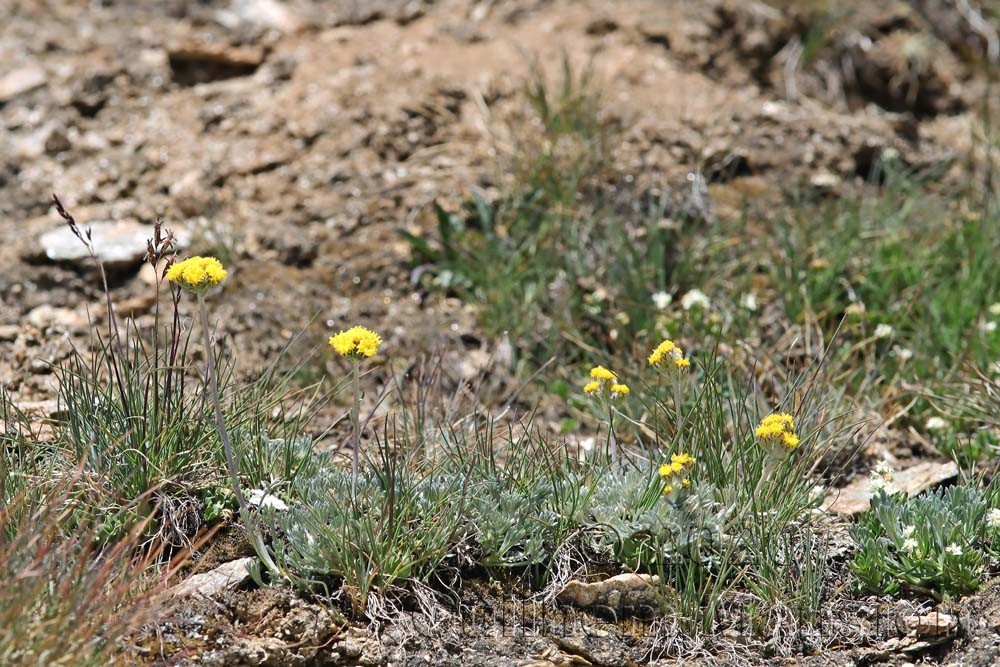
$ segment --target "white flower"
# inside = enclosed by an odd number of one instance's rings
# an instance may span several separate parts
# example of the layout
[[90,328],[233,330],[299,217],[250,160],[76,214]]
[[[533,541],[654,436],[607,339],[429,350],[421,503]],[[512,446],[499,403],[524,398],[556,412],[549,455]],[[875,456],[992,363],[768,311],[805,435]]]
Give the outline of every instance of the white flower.
[[897,358],[901,361],[906,361],[912,358],[914,354],[913,351],[908,348],[902,347],[898,345],[895,345],[890,352],[891,355]]
[[901,546],[901,549],[906,552],[912,552],[916,549],[917,545],[917,541],[912,538],[905,538]]
[[263,489],[254,489],[249,492],[247,500],[251,505],[264,508],[265,507],[281,511],[287,510],[288,506],[280,499]]
[[947,429],[948,425],[948,422],[939,416],[934,416],[927,419],[925,426],[926,430],[931,431]]
[[897,493],[899,491],[894,482],[894,470],[888,462],[883,460],[870,472],[869,477],[871,488],[873,493],[883,492],[890,495]]
[[659,291],[651,295],[651,298],[656,309],[660,310],[664,310],[669,306],[672,301],[672,295],[665,291]]
[[964,553],[962,547],[954,543],[950,543],[945,549],[947,553],[953,556],[960,556]]
[[991,321],[982,322],[980,325],[980,330],[984,333],[992,333],[996,331],[998,326],[996,321],[991,320]]
[[888,324],[884,323],[877,325],[874,331],[874,337],[878,339],[888,338],[892,336],[894,332],[894,328]]
[[903,538],[911,538],[915,531],[915,525],[908,525],[903,528],[902,532]]
[[707,310],[710,306],[710,301],[707,295],[697,289],[692,289],[684,294],[681,300],[681,304],[684,310],[690,310],[696,306]]
[[1000,301],[989,306],[988,311],[992,315],[1000,316]]
[[754,312],[758,309],[758,302],[756,294],[749,292],[742,295],[740,302],[741,307],[749,311]]
[[989,528],[1000,528],[1000,509],[995,508],[988,511],[986,518],[986,523]]

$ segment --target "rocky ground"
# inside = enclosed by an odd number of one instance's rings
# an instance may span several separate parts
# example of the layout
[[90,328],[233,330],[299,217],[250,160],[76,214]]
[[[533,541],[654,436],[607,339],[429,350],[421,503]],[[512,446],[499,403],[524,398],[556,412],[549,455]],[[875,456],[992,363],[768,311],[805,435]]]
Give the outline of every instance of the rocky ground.
[[[829,36],[835,45],[808,66],[795,57],[805,12],[757,3],[551,2],[234,2],[93,3],[84,10],[70,3],[6,2],[6,22],[0,46],[0,221],[0,250],[4,264],[0,318],[6,343],[0,373],[26,400],[52,391],[39,374],[66,349],[57,333],[85,329],[84,304],[99,318],[99,283],[80,261],[55,261],[43,234],[61,226],[50,201],[55,191],[83,224],[111,221],[148,227],[155,218],[230,260],[235,274],[216,305],[246,367],[259,366],[295,332],[311,326],[317,336],[358,318],[376,325],[397,349],[424,348],[441,337],[458,347],[484,347],[467,306],[413,289],[406,245],[396,230],[427,231],[432,201],[455,205],[475,187],[489,193],[504,178],[503,159],[512,142],[508,120],[524,105],[518,94],[534,59],[554,69],[565,52],[576,63],[592,63],[606,91],[607,108],[624,129],[612,153],[624,180],[684,190],[690,171],[706,175],[715,208],[736,207],[745,196],[762,197],[790,182],[834,192],[868,173],[880,152],[894,148],[908,165],[952,164],[971,150],[970,123],[983,87],[974,67],[958,60],[944,42],[926,39],[934,20],[899,2],[874,10],[861,7]],[[152,306],[136,245],[113,277],[117,301],[136,314]],[[956,48],[974,48],[979,37],[958,27]]]
[[[154,3],[0,0],[0,264],[0,378],[21,404],[53,398],[50,369],[101,317],[101,285],[79,248],[60,239],[61,222],[50,203],[54,192],[84,225],[110,222],[107,233],[125,247],[109,264],[116,306],[147,323],[153,304],[149,269],[139,269],[152,222],[160,217],[191,247],[221,255],[233,274],[212,305],[244,372],[262,367],[298,331],[322,343],[329,333],[361,320],[381,332],[393,350],[426,350],[444,342],[455,375],[473,377],[499,343],[483,336],[471,306],[415,286],[409,252],[397,230],[431,234],[433,201],[454,208],[474,189],[490,194],[502,186],[524,102],[519,93],[534,62],[554,72],[565,53],[572,62],[592,63],[619,134],[611,151],[616,172],[633,187],[689,191],[692,172],[708,181],[706,205],[714,215],[736,210],[746,197],[765,199],[788,185],[835,195],[869,174],[878,157],[890,149],[909,167],[939,166],[945,178],[963,175],[975,163],[974,120],[987,91],[981,58],[991,37],[944,2],[853,3],[825,32],[821,49],[805,39],[816,16],[810,3],[521,0],[335,0],[166,0]],[[427,628],[400,626],[380,637],[357,629],[341,632],[334,613],[280,592],[246,590],[185,607],[169,622],[189,633],[209,622],[214,649],[183,644],[167,662],[145,644],[156,664],[636,664],[654,654],[670,633],[617,632],[608,640],[560,638],[548,631],[533,638],[465,639],[452,628],[429,640]],[[960,664],[990,664],[997,649],[997,601],[987,596],[965,611],[976,616],[972,631],[951,649]],[[910,660],[872,644],[842,652],[844,663]]]

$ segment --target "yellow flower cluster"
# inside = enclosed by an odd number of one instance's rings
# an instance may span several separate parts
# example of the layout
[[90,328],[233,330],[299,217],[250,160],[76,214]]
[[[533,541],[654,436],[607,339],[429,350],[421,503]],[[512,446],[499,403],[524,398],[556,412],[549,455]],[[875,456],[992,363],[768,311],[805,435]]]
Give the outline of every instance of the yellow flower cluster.
[[611,394],[615,397],[620,397],[627,396],[630,392],[628,385],[621,383],[615,383],[611,385],[610,390]]
[[667,338],[657,346],[648,357],[648,364],[657,368],[672,369],[680,371],[687,370],[690,366],[690,360],[684,357],[683,350],[672,341]]
[[671,461],[660,466],[659,471],[660,478],[666,483],[663,489],[663,495],[668,496],[673,496],[682,489],[690,487],[691,483],[687,476],[690,470],[694,465],[696,459],[688,454],[682,453],[672,455]]
[[630,393],[630,389],[626,384],[618,382],[617,374],[602,366],[596,366],[590,370],[591,381],[585,385],[583,389],[584,393],[589,395],[606,391],[612,398],[618,398],[626,396]]
[[364,327],[355,326],[329,338],[329,343],[340,355],[357,359],[372,357],[377,353],[382,340],[378,334]]
[[216,286],[226,278],[227,272],[217,258],[196,256],[182,261],[173,263],[167,270],[166,275],[167,280],[191,292],[202,293]]
[[617,379],[617,375],[612,371],[602,366],[594,366],[590,372],[590,377],[596,380],[610,382]]
[[794,424],[792,416],[786,413],[772,413],[763,419],[755,430],[755,436],[763,443],[773,447],[781,445],[789,453],[799,445],[799,439],[794,430]]

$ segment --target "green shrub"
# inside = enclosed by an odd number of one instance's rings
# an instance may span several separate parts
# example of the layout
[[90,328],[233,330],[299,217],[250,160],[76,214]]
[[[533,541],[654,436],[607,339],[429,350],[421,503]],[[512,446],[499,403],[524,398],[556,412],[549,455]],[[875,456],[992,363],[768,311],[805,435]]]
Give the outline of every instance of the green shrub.
[[295,484],[300,501],[286,511],[273,513],[273,521],[281,533],[274,543],[275,560],[283,570],[294,573],[293,579],[301,588],[329,590],[329,584],[338,584],[349,593],[355,611],[366,612],[371,592],[401,586],[408,582],[426,582],[442,563],[457,542],[463,515],[463,480],[448,476],[419,476],[400,468],[387,475],[379,471],[365,473],[359,480],[356,505],[351,500],[351,475],[334,466],[317,471],[311,479],[302,478]]
[[872,592],[896,595],[909,591],[941,599],[975,592],[982,585],[988,564],[987,554],[995,548],[997,532],[986,519],[990,506],[986,493],[978,488],[963,484],[945,489],[930,491],[911,499],[901,492],[878,491],[872,499],[872,507],[851,526],[851,535],[858,547],[851,566],[861,586]]

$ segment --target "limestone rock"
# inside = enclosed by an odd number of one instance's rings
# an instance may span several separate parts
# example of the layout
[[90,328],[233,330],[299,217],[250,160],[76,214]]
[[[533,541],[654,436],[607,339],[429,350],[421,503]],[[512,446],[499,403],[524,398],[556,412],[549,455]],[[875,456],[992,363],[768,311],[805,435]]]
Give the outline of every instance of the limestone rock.
[[74,331],[81,330],[89,326],[88,319],[82,311],[69,308],[53,306],[49,304],[43,304],[28,312],[25,318],[25,322],[43,332],[52,329],[66,331]]
[[[958,470],[955,462],[943,462],[927,461],[895,473],[894,482],[897,487],[912,496],[957,476]],[[823,503],[823,509],[829,512],[851,516],[859,514],[869,509],[872,494],[871,483],[867,475],[856,479],[845,487],[831,490]]]
[[656,604],[655,587],[658,583],[658,577],[644,574],[625,573],[602,581],[590,583],[574,580],[569,582],[558,596],[561,601],[569,602],[581,607],[606,606],[616,609],[629,606]]
[[226,589],[238,586],[247,580],[250,576],[249,568],[255,557],[244,557],[221,565],[210,571],[194,575],[173,587],[166,593],[171,597],[179,597],[189,595],[199,595],[211,597]]
[[[106,268],[113,269],[133,268],[143,261],[147,248],[147,240],[152,236],[152,226],[124,220],[115,222],[99,222],[82,225],[82,230],[91,229],[94,249]],[[88,249],[72,232],[66,224],[41,235],[40,241],[42,258],[52,262],[64,262],[85,265],[91,261]],[[189,241],[190,233],[174,229],[177,246],[182,247]]]
[[46,71],[39,66],[29,65],[16,69],[0,79],[0,104],[5,103],[21,95],[44,85],[47,79]]
[[904,623],[911,633],[915,633],[917,637],[927,638],[928,637],[936,637],[950,633],[957,629],[958,625],[958,620],[953,616],[949,614],[937,612],[933,612],[925,615],[911,615],[904,618]]

